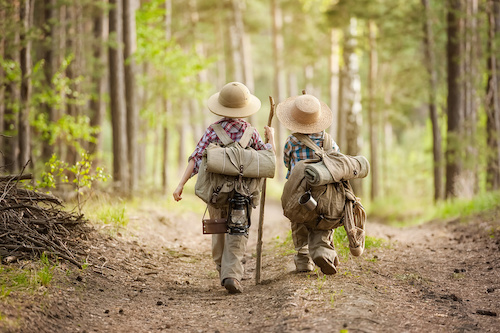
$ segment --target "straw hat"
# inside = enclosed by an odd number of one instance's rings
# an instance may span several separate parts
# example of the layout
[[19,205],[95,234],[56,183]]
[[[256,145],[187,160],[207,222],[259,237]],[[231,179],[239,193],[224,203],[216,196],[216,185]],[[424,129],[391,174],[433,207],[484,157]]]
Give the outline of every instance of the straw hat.
[[312,95],[305,94],[297,96],[290,97],[283,102],[278,104],[276,111],[277,116],[280,122],[287,128],[293,132],[308,134],[316,133],[322,131],[330,126],[333,121],[333,114],[329,107],[325,103],[320,101]]
[[242,118],[247,117],[257,112],[261,106],[261,101],[255,96],[251,94],[249,90],[244,84],[237,82],[229,82],[221,90],[221,91],[211,96],[208,100],[207,104],[210,111],[215,114],[221,116],[233,118]]

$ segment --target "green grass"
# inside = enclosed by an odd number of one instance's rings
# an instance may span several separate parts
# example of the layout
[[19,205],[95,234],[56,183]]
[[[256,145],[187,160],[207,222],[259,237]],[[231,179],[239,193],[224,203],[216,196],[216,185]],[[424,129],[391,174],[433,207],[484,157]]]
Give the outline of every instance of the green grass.
[[429,201],[421,200],[408,200],[403,197],[378,199],[376,202],[370,204],[368,210],[369,220],[377,220],[392,225],[401,227],[421,224],[431,220],[438,219],[464,218],[486,212],[495,210],[500,208],[500,191],[482,193],[471,199],[455,199],[443,201],[436,204]]
[[[334,230],[333,240],[336,252],[342,260],[346,261],[349,257],[350,252],[348,239],[344,227],[340,227]],[[277,249],[280,255],[285,256],[292,254],[295,254],[295,251],[292,238],[291,231],[289,231],[286,238],[282,240],[278,235],[275,239],[275,249]],[[370,236],[365,236],[365,249],[375,248],[379,248],[385,246],[389,246],[388,242],[383,239]]]
[[275,240],[275,249],[277,249],[280,255],[285,256],[293,254],[295,254],[294,244],[293,243],[291,230],[290,230],[287,235],[285,239],[281,239],[278,235],[274,240]]
[[[346,232],[344,227],[338,227],[335,231],[333,238],[334,243],[335,247],[337,253],[341,259],[346,260],[349,258],[350,249],[349,248],[349,243]],[[370,236],[365,236],[365,249],[375,248],[379,248],[384,246],[388,246],[387,241],[383,239]]]
[[6,298],[14,291],[36,291],[40,286],[48,287],[53,279],[54,271],[58,264],[52,264],[44,252],[41,256],[40,261],[33,262],[30,268],[19,268],[12,266],[0,265],[0,299]]
[[440,203],[436,206],[435,214],[435,218],[441,218],[443,219],[459,217],[466,217],[493,210],[500,208],[500,191],[495,192],[488,192],[479,195],[470,200],[461,199],[457,199]]
[[129,220],[127,213],[128,202],[111,198],[104,195],[99,195],[86,203],[83,209],[84,215],[89,219],[97,224],[100,224],[110,228],[112,233],[127,227]]

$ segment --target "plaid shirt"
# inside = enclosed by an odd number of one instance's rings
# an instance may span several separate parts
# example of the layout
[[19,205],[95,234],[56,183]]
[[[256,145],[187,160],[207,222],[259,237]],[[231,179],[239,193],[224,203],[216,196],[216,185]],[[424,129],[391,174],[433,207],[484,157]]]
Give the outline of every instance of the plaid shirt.
[[[188,160],[194,159],[195,163],[195,166],[191,177],[198,173],[202,158],[202,155],[207,146],[214,141],[222,145],[222,141],[218,137],[213,128],[209,126],[195,148],[194,152],[190,156]],[[220,124],[233,141],[239,141],[246,129],[250,124],[244,120],[236,118],[223,118],[213,124]],[[272,149],[272,145],[268,143],[266,145],[255,128],[248,146],[258,150],[263,150]]]
[[[292,134],[287,138],[283,151],[284,153],[284,163],[288,170],[286,177],[288,179],[291,171],[297,163],[301,160],[310,159],[314,157],[314,151],[301,142]],[[324,131],[312,134],[308,134],[315,144],[322,148],[324,139]],[[334,140],[332,138],[332,146],[334,150],[339,151],[340,149]]]

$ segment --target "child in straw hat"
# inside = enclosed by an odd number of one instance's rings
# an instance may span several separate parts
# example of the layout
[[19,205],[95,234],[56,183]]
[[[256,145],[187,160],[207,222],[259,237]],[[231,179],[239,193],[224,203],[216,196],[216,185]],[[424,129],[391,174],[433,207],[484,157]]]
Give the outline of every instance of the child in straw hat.
[[[327,105],[311,95],[305,94],[288,98],[277,106],[276,114],[280,122],[293,133],[301,133],[308,136],[320,147],[324,148],[325,129],[331,125],[333,120],[333,114]],[[324,274],[336,274],[339,261],[332,242],[333,230],[319,230],[291,220],[292,237],[297,253],[294,258],[297,272],[306,272],[314,270],[314,263],[319,266]],[[287,180],[294,167],[299,161],[313,158],[314,152],[298,139],[295,135],[291,134],[287,139],[284,148],[284,163],[288,170],[286,176]],[[339,151],[338,145],[332,140],[331,145],[335,150]]]
[[[237,141],[241,138],[246,128],[251,125],[243,119],[259,111],[262,102],[252,94],[244,84],[237,82],[229,82],[220,91],[209,98],[207,104],[210,111],[215,114],[224,117],[213,124],[220,124],[233,141]],[[219,273],[221,284],[231,293],[242,293],[241,281],[244,270],[242,262],[248,239],[248,234],[233,235],[227,234],[212,234],[212,255]],[[188,160],[188,164],[179,184],[173,193],[173,197],[177,201],[182,200],[182,194],[185,183],[193,176],[198,173],[204,150],[212,142],[222,143],[213,129],[212,125],[208,127]],[[257,130],[254,130],[249,146],[257,150],[272,149],[275,153],[274,138],[274,128],[265,126],[265,134],[270,143],[265,144]],[[223,218],[228,209],[217,209],[210,206],[208,208],[211,219]]]

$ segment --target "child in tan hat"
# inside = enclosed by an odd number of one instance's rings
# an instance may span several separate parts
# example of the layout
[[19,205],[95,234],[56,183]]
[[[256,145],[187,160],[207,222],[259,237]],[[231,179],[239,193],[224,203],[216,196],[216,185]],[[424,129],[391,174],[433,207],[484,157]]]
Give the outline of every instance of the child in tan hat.
[[[332,112],[325,103],[320,102],[315,96],[305,94],[298,96],[291,97],[278,105],[276,112],[279,121],[287,128],[293,132],[287,139],[284,148],[284,163],[288,170],[286,177],[288,179],[294,167],[299,161],[314,158],[314,151],[296,137],[293,133],[300,133],[306,135],[317,145],[322,149],[325,145],[325,129],[331,125],[333,120]],[[294,258],[297,272],[306,272],[314,270],[314,263],[319,266],[323,274],[336,274],[339,260],[332,241],[333,229],[325,230],[319,230],[313,225],[298,222],[291,219],[292,236],[295,249],[297,253]],[[331,139],[329,146],[338,151],[340,147]]]
[[[188,160],[188,164],[179,184],[173,193],[173,197],[177,201],[182,200],[182,194],[185,183],[193,176],[198,173],[204,151],[212,141],[222,144],[212,126],[219,123],[233,141],[239,141],[246,129],[250,124],[243,119],[259,111],[261,104],[260,100],[249,92],[248,88],[244,84],[237,82],[230,82],[223,87],[221,91],[211,96],[208,100],[208,107],[211,113],[224,117],[208,127]],[[242,293],[241,281],[244,270],[242,262],[248,239],[248,234],[226,234],[212,234],[212,255],[220,275],[221,284],[231,293]],[[274,128],[265,126],[265,134],[270,143],[264,143],[257,130],[254,130],[249,146],[257,150],[272,149],[275,153],[274,138]],[[211,219],[221,219],[228,209],[217,209],[209,205],[208,209]]]

